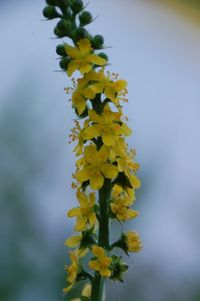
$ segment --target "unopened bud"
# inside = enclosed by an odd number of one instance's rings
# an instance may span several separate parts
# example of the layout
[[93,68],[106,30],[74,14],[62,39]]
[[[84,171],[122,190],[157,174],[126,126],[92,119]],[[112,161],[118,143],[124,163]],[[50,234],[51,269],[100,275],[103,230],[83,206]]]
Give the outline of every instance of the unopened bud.
[[59,64],[61,69],[66,70],[67,70],[67,69],[69,62],[69,58],[65,57],[63,57],[60,61],[60,63]]
[[93,49],[100,49],[102,48],[104,43],[104,39],[102,35],[95,35],[93,39],[91,40],[91,44]]
[[82,12],[79,16],[80,25],[83,26],[90,24],[92,21],[92,16],[90,12],[86,11]]
[[72,8],[73,13],[77,14],[81,12],[82,11],[84,6],[82,0],[72,0],[71,6],[71,10]]
[[66,56],[67,55],[65,50],[65,46],[62,44],[58,44],[60,45],[57,45],[56,49],[56,53],[61,56]]
[[102,52],[97,55],[99,56],[107,61],[108,61],[108,56],[104,53]]
[[47,19],[51,19],[58,18],[60,16],[58,12],[56,10],[54,6],[50,5],[48,6],[47,6],[43,9],[43,13],[44,17],[49,18]]

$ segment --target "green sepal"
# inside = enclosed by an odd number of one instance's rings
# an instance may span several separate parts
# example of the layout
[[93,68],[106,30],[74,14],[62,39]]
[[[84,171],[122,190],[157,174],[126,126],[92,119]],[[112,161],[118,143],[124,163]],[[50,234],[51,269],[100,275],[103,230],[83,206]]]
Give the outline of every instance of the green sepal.
[[80,26],[85,26],[91,23],[92,21],[92,16],[90,12],[86,11],[82,12],[79,16]]

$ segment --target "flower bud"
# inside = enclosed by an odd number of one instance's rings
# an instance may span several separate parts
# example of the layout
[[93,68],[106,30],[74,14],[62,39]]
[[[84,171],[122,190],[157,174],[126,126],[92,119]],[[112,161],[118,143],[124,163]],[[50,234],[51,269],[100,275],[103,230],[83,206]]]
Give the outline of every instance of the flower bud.
[[116,280],[121,281],[119,282],[123,282],[123,276],[124,272],[126,272],[128,268],[128,266],[122,261],[121,257],[115,256],[117,255],[113,255],[111,256],[112,260],[112,276],[110,278],[115,281]]
[[66,70],[67,70],[68,65],[70,60],[68,59],[70,58],[64,57],[60,60],[60,63],[59,64],[61,69]]
[[62,35],[68,35],[66,36],[70,35],[71,29],[71,22],[67,20],[62,20],[64,19],[60,20],[57,24],[57,28],[64,34]]
[[83,39],[87,37],[88,36],[88,32],[85,28],[81,27],[80,27],[76,30],[75,35],[75,37],[78,42],[80,39]]
[[56,49],[56,53],[61,56],[67,56],[65,49],[65,46],[62,44],[58,44],[60,45],[57,45]]
[[104,39],[102,35],[95,35],[93,39],[91,40],[91,44],[93,49],[100,49],[102,48],[104,43]]
[[65,36],[65,34],[56,26],[54,29],[54,34],[59,38],[61,38]]
[[82,12],[79,16],[80,25],[83,26],[90,24],[92,21],[92,16],[90,12],[86,11]]
[[76,14],[80,13],[83,9],[84,6],[82,0],[72,0],[71,7],[72,10],[74,14]]
[[122,233],[121,237],[119,240],[112,244],[111,248],[118,247],[122,249],[127,255],[128,253],[129,252],[139,252],[142,248],[142,244],[140,240],[139,234],[137,232],[129,231],[126,233]]
[[47,18],[47,19],[51,19],[58,18],[60,16],[58,12],[56,10],[54,6],[50,5],[48,6],[46,6],[43,10],[43,16]]

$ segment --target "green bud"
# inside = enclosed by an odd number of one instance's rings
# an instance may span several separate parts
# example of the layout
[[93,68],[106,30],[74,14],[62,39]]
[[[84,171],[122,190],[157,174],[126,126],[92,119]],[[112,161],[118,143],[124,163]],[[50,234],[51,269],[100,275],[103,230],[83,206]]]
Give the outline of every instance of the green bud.
[[70,60],[68,59],[70,58],[64,57],[60,60],[60,63],[59,64],[61,69],[66,70],[67,70],[68,65]]
[[58,12],[56,10],[54,6],[50,5],[48,6],[47,6],[43,9],[43,13],[44,17],[49,18],[47,19],[51,19],[58,18],[60,16]]
[[88,32],[84,27],[80,27],[76,30],[75,35],[75,37],[77,41],[81,39],[83,39],[87,37],[88,36]]
[[56,49],[56,53],[61,56],[67,56],[65,49],[65,46],[62,44],[58,44],[60,45],[57,45]]
[[59,38],[61,38],[65,36],[65,33],[62,31],[56,26],[54,29],[54,34]]
[[55,7],[56,3],[56,0],[46,0],[46,3],[49,5],[54,5]]
[[84,5],[83,6],[83,1],[81,0],[72,0],[71,7],[72,10],[74,14],[76,14],[80,13],[83,9]]
[[88,247],[90,247],[95,244],[97,244],[94,233],[93,234],[93,229],[89,230],[87,230],[83,232],[82,233],[82,239],[80,245],[80,249],[84,248],[82,249],[84,249]]
[[100,49],[102,48],[104,43],[104,39],[102,35],[95,35],[93,39],[91,40],[91,44],[94,50],[95,49]]
[[123,282],[123,274],[126,270],[127,272],[128,266],[122,261],[121,257],[119,257],[115,255],[111,256],[111,257],[113,261],[112,264],[112,274],[110,278],[115,281],[116,280],[121,281],[119,282]]
[[64,32],[62,33],[66,35],[70,34],[71,28],[71,22],[68,20],[62,20],[64,19],[60,20],[57,24],[57,28],[61,31]]
[[86,11],[82,12],[79,16],[80,25],[83,26],[90,24],[92,21],[92,16],[90,12]]
[[97,55],[99,56],[107,61],[108,61],[108,56],[104,53],[102,52]]

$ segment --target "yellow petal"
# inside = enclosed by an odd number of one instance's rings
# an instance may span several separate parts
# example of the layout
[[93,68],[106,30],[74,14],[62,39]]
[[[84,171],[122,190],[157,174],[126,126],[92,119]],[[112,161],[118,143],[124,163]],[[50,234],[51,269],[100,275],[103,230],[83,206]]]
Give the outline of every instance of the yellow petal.
[[128,177],[133,188],[137,189],[138,188],[141,186],[141,182],[140,181],[135,175],[131,174],[132,175],[128,175]]
[[80,216],[81,214],[80,208],[72,208],[72,209],[68,211],[67,216],[70,217]]
[[115,144],[116,142],[116,136],[115,136],[111,133],[103,133],[102,136],[103,143],[107,146],[111,146]]
[[82,296],[88,297],[88,299],[91,295],[91,285],[90,284],[86,284],[82,291]]
[[83,136],[84,140],[89,140],[93,138],[98,137],[101,135],[101,132],[98,125],[94,125],[94,126],[89,127],[84,130],[83,132]]
[[73,60],[69,62],[67,70],[67,73],[69,77],[79,68],[79,63],[75,60]]
[[88,39],[81,39],[81,41],[80,39],[78,43],[77,43],[81,53],[82,56],[83,54],[83,56],[87,54],[92,50],[91,45]]
[[121,134],[126,135],[124,136],[128,136],[132,134],[132,130],[125,124],[123,123],[120,128]]
[[91,54],[87,56],[87,61],[92,63],[96,65],[102,66],[107,64],[107,61],[99,56],[94,54]]
[[82,95],[78,92],[74,92],[72,96],[72,102],[74,107],[77,108],[78,114],[81,115],[85,109],[86,107],[86,101]]
[[69,246],[67,247],[73,247],[71,248],[78,246],[82,238],[82,236],[80,235],[75,235],[77,236],[73,236],[69,238],[65,241],[65,245]]
[[65,50],[68,55],[69,56],[74,59],[79,58],[79,49],[78,51],[77,47],[73,47],[69,45],[65,44]]
[[111,87],[107,86],[108,87],[105,87],[104,93],[106,97],[112,101],[116,100],[115,99],[115,93],[113,89]]
[[92,252],[94,255],[95,256],[100,258],[105,256],[105,250],[101,247],[94,245],[92,248]]
[[78,189],[76,196],[77,194],[77,198],[82,208],[84,208],[88,206],[88,198],[84,193],[79,190]]
[[82,74],[88,73],[91,69],[92,68],[92,64],[90,63],[89,63],[82,61],[79,66],[79,70],[81,73]]
[[101,166],[101,170],[105,177],[111,179],[115,178],[116,177],[118,173],[118,169],[117,166],[113,165],[109,163],[106,163]]
[[100,270],[100,272],[101,276],[106,277],[110,277],[111,276],[111,272],[108,268],[104,267],[103,266]]
[[128,210],[127,208],[126,214],[127,220],[130,219],[132,219],[138,216],[139,212],[137,211],[135,211],[129,208]]
[[124,80],[117,80],[117,81],[113,83],[113,88],[114,88],[116,92],[120,92],[124,90],[127,86],[127,82]]
[[81,183],[82,183],[88,180],[89,179],[89,175],[87,169],[88,168],[83,168],[83,169],[76,172],[75,176],[77,180]]
[[104,181],[104,177],[102,175],[100,171],[98,172],[100,173],[93,175],[90,179],[90,184],[91,188],[95,190],[99,190],[103,185]]
[[92,227],[96,222],[96,214],[94,213],[90,213],[89,216],[89,222]]
[[95,198],[96,200],[95,195],[95,193],[90,193],[89,196],[89,207],[93,207],[95,203]]
[[104,88],[104,84],[100,82],[96,82],[98,83],[95,83],[89,86],[92,91],[93,91],[97,94],[98,93],[102,93]]
[[98,161],[103,162],[104,162],[108,159],[109,155],[109,151],[108,146],[107,148],[104,144],[100,149],[98,153]]
[[86,229],[87,218],[84,216],[82,217],[77,219],[77,221],[74,229],[77,231],[82,231]]
[[89,263],[89,267],[94,270],[99,271],[101,267],[101,265],[98,261],[92,260],[90,260]]
[[72,289],[74,285],[74,283],[71,284],[67,287],[63,289],[63,293],[66,293]]

